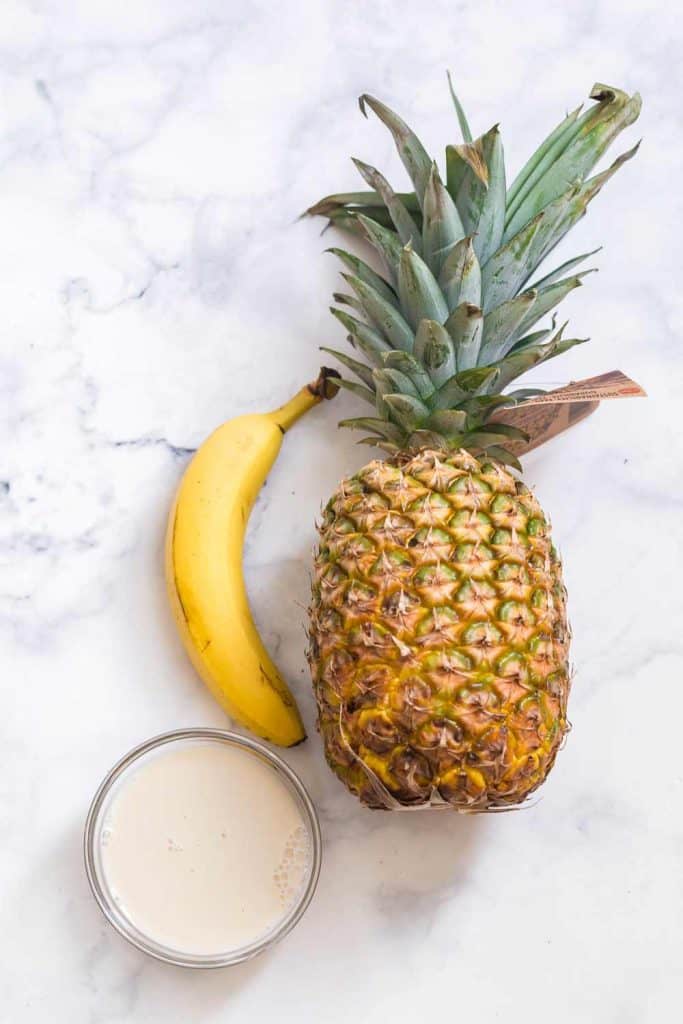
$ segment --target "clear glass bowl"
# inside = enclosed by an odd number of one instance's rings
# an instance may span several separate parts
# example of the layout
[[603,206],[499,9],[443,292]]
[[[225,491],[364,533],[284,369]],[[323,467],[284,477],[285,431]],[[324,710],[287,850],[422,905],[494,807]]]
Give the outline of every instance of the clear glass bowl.
[[[279,941],[296,925],[309,905],[317,885],[321,863],[321,834],[316,810],[301,780],[283,760],[261,743],[228,731],[208,728],[190,728],[166,733],[150,739],[130,751],[108,773],[93,798],[85,824],[84,841],[85,869],[94,897],[107,920],[123,937],[140,950],[157,959],[176,966],[199,968],[225,967],[250,959]],[[140,931],[116,904],[110,892],[102,865],[100,836],[113,798],[130,771],[139,766],[140,762],[165,745],[191,743],[198,740],[210,740],[235,746],[251,753],[276,773],[296,801],[309,834],[311,854],[309,873],[298,900],[276,926],[249,945],[209,955],[188,953],[167,947]]]

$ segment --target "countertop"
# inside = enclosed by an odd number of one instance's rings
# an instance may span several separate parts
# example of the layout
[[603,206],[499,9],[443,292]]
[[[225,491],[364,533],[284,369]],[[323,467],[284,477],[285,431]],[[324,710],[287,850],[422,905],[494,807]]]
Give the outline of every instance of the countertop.
[[[680,56],[683,28],[673,6],[660,2],[422,4],[179,0],[132,5],[41,2],[3,4],[0,49],[3,129],[0,136],[2,433],[0,446],[2,710],[0,714],[0,1020],[17,1024],[127,1022],[399,1022],[441,1020],[623,1024],[670,1021],[679,1013],[683,938],[683,849],[681,765],[681,329]],[[565,565],[574,635],[573,730],[547,784],[523,811],[495,816],[375,813],[362,809],[326,769],[315,727],[303,632],[316,513],[338,480],[369,457],[335,421],[358,407],[349,394],[316,411],[291,432],[253,515],[245,557],[249,593],[265,640],[293,685],[310,732],[308,743],[283,755],[305,781],[321,814],[325,862],[317,896],[296,932],[267,956],[227,972],[186,972],[147,961],[108,928],[89,894],[82,866],[81,834],[88,803],[103,774],[132,745],[167,728],[227,725],[227,719],[198,682],[176,637],[163,590],[162,537],[170,498],[192,451],[223,418],[278,405],[317,372],[320,345],[343,342],[327,309],[338,269],[322,249],[340,239],[296,215],[326,192],[357,185],[349,155],[363,156],[403,181],[385,129],[360,115],[355,98],[369,90],[405,115],[436,153],[457,135],[444,72],[448,66],[477,131],[499,120],[512,172],[562,113],[586,98],[595,79],[643,93],[644,114],[615,152],[644,135],[642,150],[597,199],[563,251],[576,253],[602,245],[596,274],[562,306],[575,333],[594,340],[552,363],[551,379],[562,383],[619,367],[646,387],[650,398],[605,403],[595,415],[525,459],[525,474],[550,515]]]

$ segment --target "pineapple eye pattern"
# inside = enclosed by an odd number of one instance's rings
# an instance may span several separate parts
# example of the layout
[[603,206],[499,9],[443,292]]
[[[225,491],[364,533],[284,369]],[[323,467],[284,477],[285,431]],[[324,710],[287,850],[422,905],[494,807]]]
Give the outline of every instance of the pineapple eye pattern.
[[[345,506],[341,490],[332,503],[337,519],[323,520],[313,596],[314,641],[309,649],[319,707],[319,722],[332,766],[351,789],[373,808],[446,802],[464,811],[503,808],[523,801],[543,780],[568,728],[566,709],[569,681],[565,596],[559,561],[552,558],[549,528],[534,500],[522,509],[513,476],[502,465],[480,486],[483,476],[468,453],[428,453],[423,450],[406,463],[404,457],[370,464],[364,472],[364,503],[375,506],[373,495],[382,495],[382,521],[365,520]],[[437,525],[423,525],[427,509],[445,513]],[[466,533],[474,528],[489,531],[488,542]],[[427,458],[435,490],[425,493]],[[348,504],[357,500],[357,487],[350,486]],[[475,492],[479,507],[468,504]]]

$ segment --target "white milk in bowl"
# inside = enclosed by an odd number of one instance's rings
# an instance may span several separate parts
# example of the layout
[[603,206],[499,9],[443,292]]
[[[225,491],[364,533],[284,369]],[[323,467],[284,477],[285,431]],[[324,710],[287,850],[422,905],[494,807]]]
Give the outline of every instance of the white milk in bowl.
[[260,745],[225,733],[197,730],[162,738],[131,754],[105,781],[106,792],[89,823],[94,893],[111,922],[140,948],[169,961],[193,966],[211,966],[236,962],[260,951],[295,922],[311,895],[317,875],[318,827],[304,789],[286,766]]

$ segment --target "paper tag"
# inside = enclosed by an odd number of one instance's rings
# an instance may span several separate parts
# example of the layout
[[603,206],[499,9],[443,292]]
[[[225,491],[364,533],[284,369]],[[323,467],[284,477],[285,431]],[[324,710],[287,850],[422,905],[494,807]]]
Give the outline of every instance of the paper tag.
[[517,441],[506,442],[505,447],[518,456],[539,446],[582,420],[595,411],[602,400],[640,396],[646,396],[646,392],[636,383],[620,371],[612,371],[593,378],[582,380],[529,399],[517,406],[497,411],[489,422],[501,421],[517,427],[529,434],[529,442]]
[[596,377],[573,383],[542,395],[527,399],[520,408],[535,405],[542,405],[572,402],[594,401],[635,396],[645,397],[646,393],[640,386],[620,371],[612,371]]

